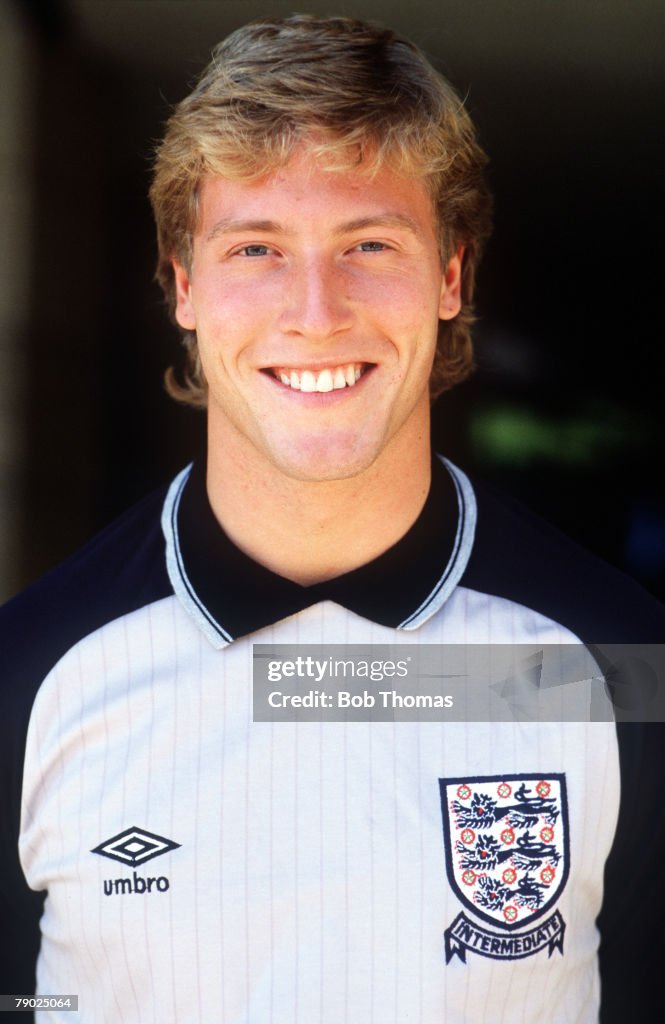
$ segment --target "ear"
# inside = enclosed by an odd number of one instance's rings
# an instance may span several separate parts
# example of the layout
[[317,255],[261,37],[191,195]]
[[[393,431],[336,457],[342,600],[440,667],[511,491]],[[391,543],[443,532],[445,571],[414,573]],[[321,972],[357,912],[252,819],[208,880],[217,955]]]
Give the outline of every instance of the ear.
[[196,319],[192,301],[190,277],[189,272],[174,258],[172,264],[174,273],[176,293],[176,302],[175,315],[178,325],[187,330],[196,330]]
[[464,254],[464,246],[460,245],[455,254],[450,260],[443,274],[441,288],[439,308],[439,319],[452,320],[461,310],[461,292],[462,266]]

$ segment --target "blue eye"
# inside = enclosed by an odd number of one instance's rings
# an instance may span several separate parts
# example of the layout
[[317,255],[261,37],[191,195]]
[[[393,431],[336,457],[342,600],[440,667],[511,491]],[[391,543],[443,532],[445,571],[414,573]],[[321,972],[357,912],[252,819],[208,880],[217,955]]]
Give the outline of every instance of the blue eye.
[[359,248],[360,250],[370,252],[377,251],[381,251],[386,248],[386,244],[376,241],[368,241],[360,243]]
[[260,244],[251,244],[253,245],[248,245],[239,250],[239,254],[241,254],[250,257],[258,257],[267,255],[272,251],[268,246]]

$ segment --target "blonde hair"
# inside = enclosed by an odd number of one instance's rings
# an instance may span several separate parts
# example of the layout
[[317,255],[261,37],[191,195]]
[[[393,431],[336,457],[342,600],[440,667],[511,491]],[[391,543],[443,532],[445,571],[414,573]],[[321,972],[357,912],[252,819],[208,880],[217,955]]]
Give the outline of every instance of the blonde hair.
[[[473,319],[472,301],[477,263],[491,227],[491,199],[483,176],[487,158],[477,142],[474,127],[454,89],[429,63],[417,46],[390,30],[351,18],[296,15],[283,19],[262,19],[236,30],[217,46],[194,91],[176,107],[157,152],[150,196],[157,227],[159,256],[156,275],[173,316],[175,306],[174,258],[190,270],[193,235],[197,224],[200,183],[207,174],[238,180],[252,180],[288,162],[297,146],[306,139],[331,171],[356,168],[371,175],[385,165],[402,176],[422,178],[431,194],[438,227],[443,265],[463,245],[462,309],[454,319],[440,321],[437,350],[430,380],[432,398],[466,378],[474,368],[470,330]],[[207,403],[207,391],[194,332],[184,331],[187,361],[182,384],[170,369],[166,377],[167,389],[174,398],[201,407]]]

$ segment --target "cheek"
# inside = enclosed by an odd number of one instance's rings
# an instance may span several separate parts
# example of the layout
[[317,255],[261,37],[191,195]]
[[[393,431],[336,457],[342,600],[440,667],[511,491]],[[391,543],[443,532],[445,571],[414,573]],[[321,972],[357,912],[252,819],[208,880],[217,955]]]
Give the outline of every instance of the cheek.
[[438,317],[440,294],[440,280],[429,274],[427,267],[416,267],[410,274],[390,276],[380,283],[373,293],[375,306],[383,317],[412,334],[428,330],[433,324],[438,323]]
[[249,296],[245,296],[237,290],[222,285],[204,292],[202,288],[193,294],[193,298],[196,310],[196,330],[199,350],[204,363],[222,360],[230,356],[237,350],[245,346],[252,333],[256,320],[255,309]]
[[403,297],[401,301],[393,302],[391,309],[392,316],[387,322],[388,329],[392,331],[392,336],[398,348],[402,349],[402,355],[417,366],[431,362],[437,342],[439,324],[438,304],[433,303],[429,296],[419,295],[414,297],[410,295]]
[[209,333],[251,332],[253,325],[260,325],[272,316],[282,293],[276,282],[261,280],[258,275],[210,273],[199,277],[192,286],[192,300],[196,310],[198,325]]

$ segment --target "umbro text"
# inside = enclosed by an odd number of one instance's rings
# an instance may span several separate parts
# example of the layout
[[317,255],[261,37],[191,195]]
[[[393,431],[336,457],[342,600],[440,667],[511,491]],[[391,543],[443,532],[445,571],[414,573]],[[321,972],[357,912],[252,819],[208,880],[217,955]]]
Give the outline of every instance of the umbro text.
[[165,892],[170,888],[169,880],[165,876],[153,877],[139,877],[134,870],[132,878],[122,878],[103,880],[103,890],[105,895],[144,894],[152,891]]

